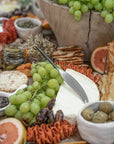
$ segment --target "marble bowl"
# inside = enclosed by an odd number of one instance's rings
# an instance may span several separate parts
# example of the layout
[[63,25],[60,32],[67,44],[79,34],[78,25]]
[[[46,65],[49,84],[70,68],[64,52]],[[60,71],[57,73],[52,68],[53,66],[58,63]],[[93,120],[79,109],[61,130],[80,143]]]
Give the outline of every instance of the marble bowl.
[[[34,36],[42,31],[42,29],[41,24],[42,24],[40,20],[34,18],[24,17],[25,18],[20,18],[16,20],[15,20],[14,24],[17,31],[18,36],[24,40],[25,40],[30,36],[28,35],[33,35]],[[32,21],[32,22],[37,24],[39,26],[37,26],[33,28],[22,28],[18,26],[18,24],[23,22],[27,22],[28,21]]]
[[[100,102],[96,102],[89,104],[87,104],[79,113],[77,117],[77,121],[78,127],[79,132],[82,138],[83,139],[90,143],[91,144],[114,144],[114,120],[113,122],[101,123],[96,123],[90,122],[84,119],[81,114],[84,109],[86,108],[90,108],[95,111],[98,110],[99,104],[104,101],[98,101]],[[112,104],[113,108],[114,111],[114,102],[108,101],[109,102]]]

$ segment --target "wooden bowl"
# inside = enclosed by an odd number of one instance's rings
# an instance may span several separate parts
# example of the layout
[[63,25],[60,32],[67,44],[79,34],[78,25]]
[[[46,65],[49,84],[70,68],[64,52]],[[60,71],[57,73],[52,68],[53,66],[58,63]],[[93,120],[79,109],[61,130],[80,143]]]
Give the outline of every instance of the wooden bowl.
[[39,4],[35,2],[37,1],[35,0],[33,0],[32,9],[33,13],[41,19],[44,20],[44,17],[42,12],[39,7],[36,6],[36,3],[37,5]]
[[114,38],[114,20],[112,23],[108,24],[107,25],[102,17],[101,17],[99,12],[90,12],[83,14],[82,19],[80,22],[76,22],[73,15],[70,15],[69,10],[69,8],[65,6],[56,4],[56,3],[50,0],[36,0],[39,1],[39,6],[43,13],[45,17],[48,21],[57,39],[59,46],[63,46],[76,45],[80,46],[83,48],[85,55],[84,59],[88,61],[90,60],[90,56],[92,51],[97,47],[102,46],[104,46]]
[[[77,117],[78,129],[80,134],[82,138],[83,139],[87,141],[92,144],[114,144],[114,120],[113,122],[101,123],[95,123],[88,121],[83,118],[81,114],[84,109],[86,108],[90,108],[94,111],[97,111],[100,103],[104,102],[102,101],[98,101],[100,102],[90,103],[92,104],[87,104],[79,113]],[[109,101],[113,107],[113,111],[114,109],[114,102]]]

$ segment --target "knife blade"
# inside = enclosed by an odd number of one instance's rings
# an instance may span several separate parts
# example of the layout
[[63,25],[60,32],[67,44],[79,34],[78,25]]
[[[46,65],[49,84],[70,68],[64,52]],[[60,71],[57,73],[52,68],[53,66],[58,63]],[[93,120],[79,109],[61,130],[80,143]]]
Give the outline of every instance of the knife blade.
[[83,88],[76,79],[75,79],[68,73],[58,68],[50,58],[36,45],[36,49],[40,51],[40,52],[53,66],[57,69],[64,80],[76,93],[80,96],[84,103],[87,103],[88,102],[88,98],[86,94],[86,93]]

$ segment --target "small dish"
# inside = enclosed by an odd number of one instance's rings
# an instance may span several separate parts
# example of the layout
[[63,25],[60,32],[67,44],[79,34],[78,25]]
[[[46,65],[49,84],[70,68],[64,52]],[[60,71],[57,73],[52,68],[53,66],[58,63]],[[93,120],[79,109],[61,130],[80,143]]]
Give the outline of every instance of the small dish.
[[[30,34],[34,36],[42,31],[42,29],[41,24],[42,24],[40,20],[34,18],[30,18],[24,17],[26,18],[20,18],[16,20],[15,20],[14,24],[17,31],[18,36],[24,40],[26,40]],[[24,22],[27,22],[30,21],[35,24],[36,24],[38,25],[32,28],[22,28],[18,26],[20,24]]]
[[[99,123],[95,123],[85,120],[82,115],[82,111],[86,108],[89,108],[93,110],[94,111],[98,110],[99,104],[103,102],[104,101],[98,101],[100,102],[96,102],[89,104],[87,104],[79,113],[77,117],[77,121],[78,127],[79,132],[82,138],[83,139],[90,143],[91,144],[114,144],[114,122]],[[112,106],[114,111],[114,102],[108,101]]]
[[[8,104],[2,108],[0,108],[0,117],[5,115],[5,110],[10,104],[8,100]],[[8,98],[6,95],[4,97]]]

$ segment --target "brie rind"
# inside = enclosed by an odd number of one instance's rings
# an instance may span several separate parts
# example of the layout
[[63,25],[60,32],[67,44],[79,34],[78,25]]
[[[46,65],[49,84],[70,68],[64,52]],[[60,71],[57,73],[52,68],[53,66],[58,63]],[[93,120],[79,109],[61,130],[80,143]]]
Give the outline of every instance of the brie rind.
[[[62,109],[61,110],[63,111],[64,115],[64,119],[68,120],[71,124],[74,124],[76,121],[76,117],[78,113],[85,105],[84,103],[78,94],[65,82],[64,81],[62,85],[61,85],[57,95],[55,104],[53,108],[54,115],[58,110]],[[94,102],[99,101],[99,92],[97,87],[95,83],[90,79],[84,75],[80,73],[70,69],[65,70],[71,75],[78,81],[85,91],[87,95],[89,102]]]

